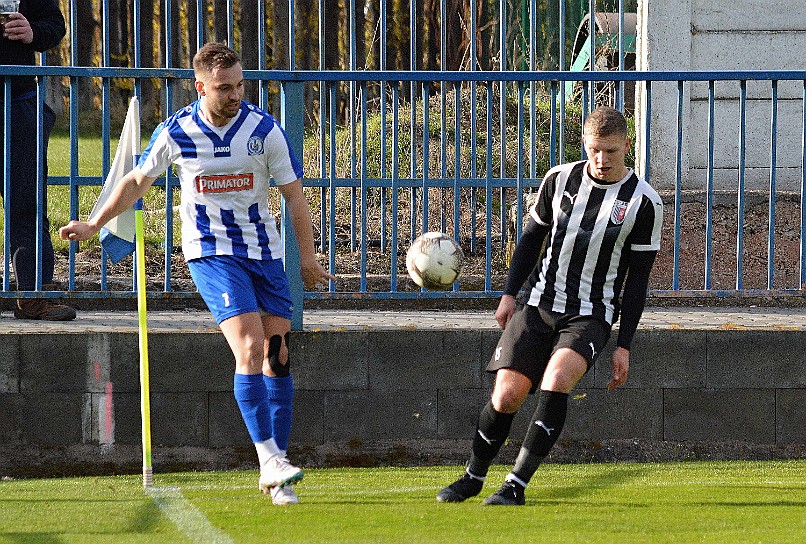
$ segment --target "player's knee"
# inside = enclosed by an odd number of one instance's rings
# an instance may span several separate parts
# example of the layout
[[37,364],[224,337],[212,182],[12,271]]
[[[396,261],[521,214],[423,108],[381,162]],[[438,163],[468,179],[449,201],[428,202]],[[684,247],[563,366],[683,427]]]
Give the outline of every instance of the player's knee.
[[517,412],[523,402],[524,398],[514,394],[511,392],[501,392],[492,396],[492,404],[496,411],[511,414]]
[[529,390],[529,386],[523,387],[517,387],[510,384],[499,387],[496,385],[491,398],[492,404],[496,411],[509,414],[517,412],[528,394]]
[[587,370],[587,361],[579,354],[569,349],[566,352],[566,356],[562,358],[553,358],[544,373],[540,386],[541,389],[545,390],[569,393],[583,376]]
[[260,370],[264,357],[263,352],[264,346],[263,342],[256,339],[248,338],[242,342],[234,352],[236,359],[236,366],[248,369],[247,373],[253,373]]
[[[287,353],[286,360],[282,362],[280,361],[280,357],[283,341],[283,337],[279,335],[272,335],[269,340],[269,346],[268,355],[270,370],[278,377],[286,377],[290,375],[290,353]],[[285,333],[285,339],[286,347],[288,347],[289,333]]]
[[527,397],[532,386],[531,380],[524,375],[508,369],[502,369],[497,372],[495,384],[491,398],[492,404],[496,411],[503,413],[513,413],[517,412],[521,405]]

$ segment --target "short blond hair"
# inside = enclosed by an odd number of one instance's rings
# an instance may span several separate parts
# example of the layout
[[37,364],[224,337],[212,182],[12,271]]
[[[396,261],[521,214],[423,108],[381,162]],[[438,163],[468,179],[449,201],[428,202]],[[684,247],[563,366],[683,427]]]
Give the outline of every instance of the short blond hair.
[[623,114],[619,111],[611,107],[601,106],[594,109],[586,119],[583,130],[583,134],[591,136],[602,137],[606,137],[614,135],[627,137],[628,129],[626,120]]
[[227,69],[241,62],[240,56],[232,49],[222,43],[207,43],[199,49],[193,58],[193,65],[194,73],[198,79],[200,73],[212,74],[216,69]]

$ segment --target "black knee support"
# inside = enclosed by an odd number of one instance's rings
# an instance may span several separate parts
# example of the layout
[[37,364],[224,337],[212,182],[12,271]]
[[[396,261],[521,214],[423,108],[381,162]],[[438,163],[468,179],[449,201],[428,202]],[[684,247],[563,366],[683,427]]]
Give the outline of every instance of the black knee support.
[[[269,360],[269,365],[271,369],[277,377],[286,377],[290,375],[290,353],[285,364],[281,363],[279,359],[283,338],[279,335],[272,335],[269,340],[269,348],[268,352]],[[289,338],[289,333],[285,333],[285,340],[286,346],[288,346]]]

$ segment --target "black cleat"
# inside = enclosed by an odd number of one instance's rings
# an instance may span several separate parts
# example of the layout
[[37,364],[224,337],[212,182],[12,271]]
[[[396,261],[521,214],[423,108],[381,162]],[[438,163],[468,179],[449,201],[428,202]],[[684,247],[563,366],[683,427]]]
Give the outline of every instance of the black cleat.
[[443,502],[447,503],[456,502],[461,502],[479,494],[484,484],[483,480],[472,477],[466,473],[456,481],[443,489],[437,494],[436,498],[438,502]]
[[482,501],[482,505],[500,505],[519,506],[525,504],[525,496],[524,487],[510,480],[505,480],[499,490]]

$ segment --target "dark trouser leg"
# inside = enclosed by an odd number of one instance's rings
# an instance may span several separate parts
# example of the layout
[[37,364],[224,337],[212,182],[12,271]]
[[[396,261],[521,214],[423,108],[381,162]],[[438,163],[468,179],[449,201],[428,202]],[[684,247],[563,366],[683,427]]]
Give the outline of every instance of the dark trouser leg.
[[[12,102],[11,153],[11,194],[4,202],[4,206],[9,206],[11,215],[9,249],[11,255],[18,290],[33,290],[35,286],[36,271],[37,191],[38,178],[37,173],[37,131],[31,128],[37,126],[36,107],[36,98]],[[46,186],[45,182],[44,214],[42,228],[42,283],[47,284],[53,282],[54,252],[49,230],[50,226],[46,211]],[[44,106],[42,128],[45,146],[43,158],[44,179],[47,179],[47,142],[56,117],[49,107]]]

